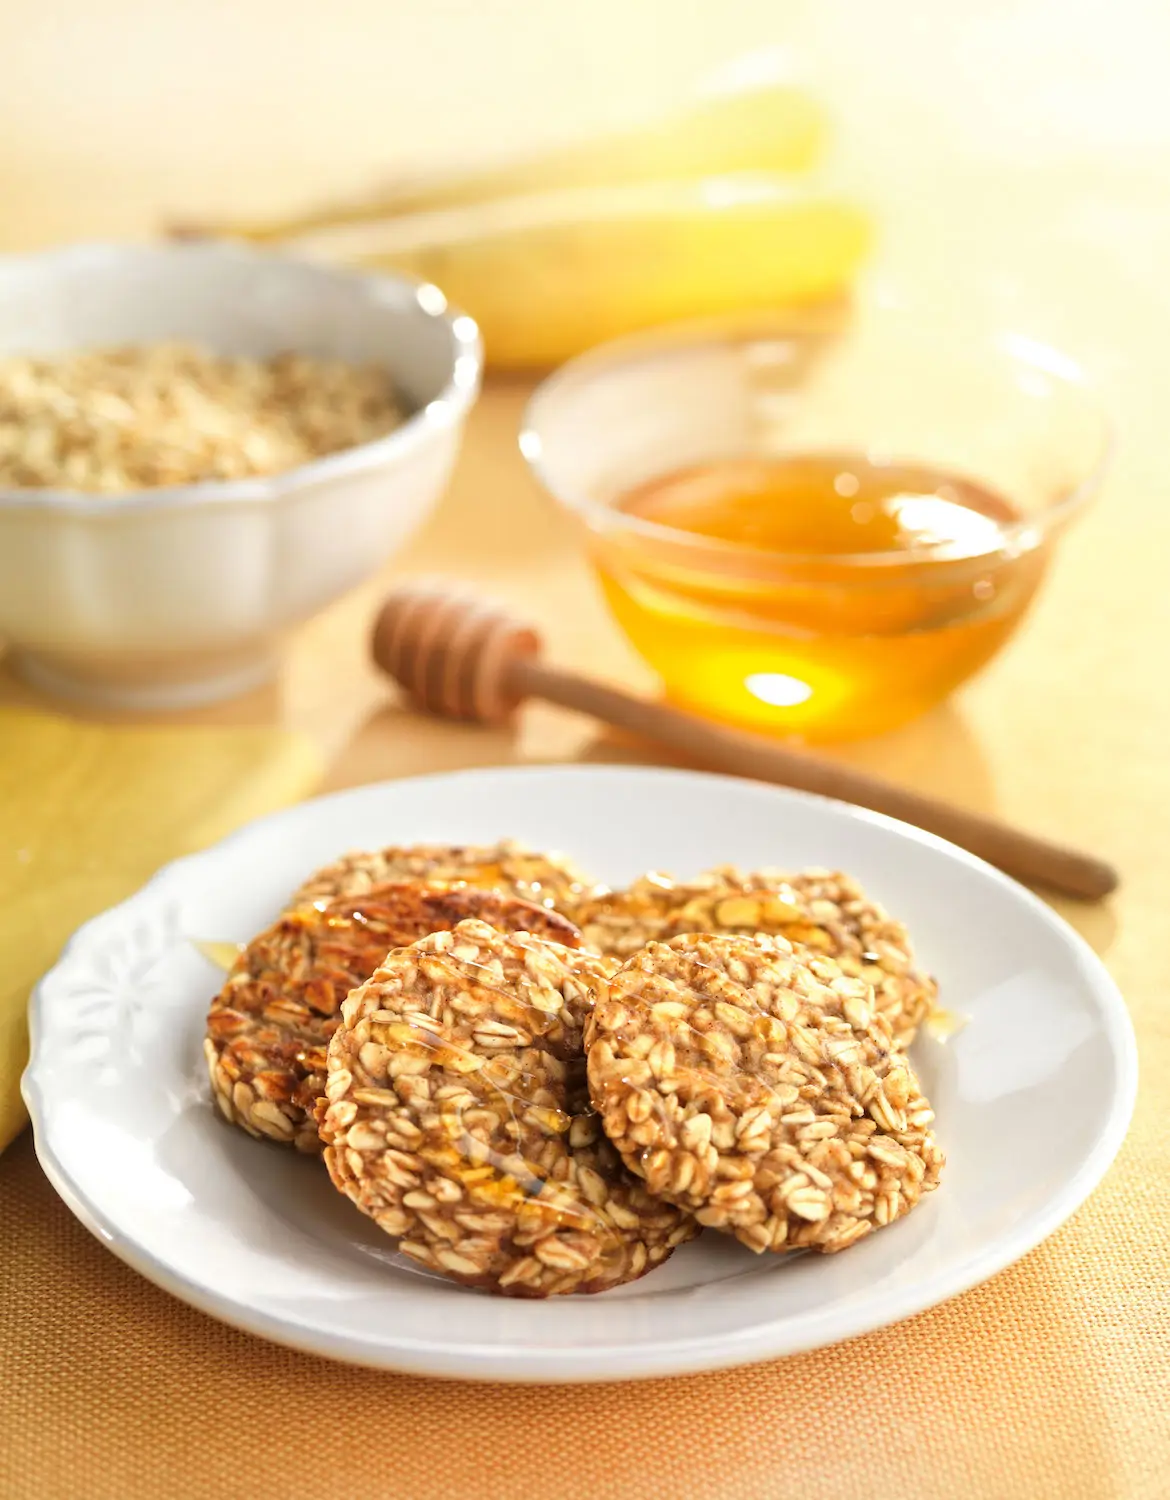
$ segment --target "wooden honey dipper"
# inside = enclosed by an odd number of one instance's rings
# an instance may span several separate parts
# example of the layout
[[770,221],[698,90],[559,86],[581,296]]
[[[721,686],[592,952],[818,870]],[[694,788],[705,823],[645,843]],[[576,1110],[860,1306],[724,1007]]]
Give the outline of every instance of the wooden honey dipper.
[[1117,872],[1105,862],[858,771],[779,744],[763,736],[722,727],[669,706],[644,700],[541,662],[539,633],[492,605],[453,593],[441,584],[407,584],[388,596],[375,622],[371,649],[375,662],[425,710],[444,717],[490,724],[503,723],[523,700],[537,697],[653,740],[711,768],[831,797],[884,813],[950,840],[1021,880],[1084,899],[1100,899],[1117,887]]

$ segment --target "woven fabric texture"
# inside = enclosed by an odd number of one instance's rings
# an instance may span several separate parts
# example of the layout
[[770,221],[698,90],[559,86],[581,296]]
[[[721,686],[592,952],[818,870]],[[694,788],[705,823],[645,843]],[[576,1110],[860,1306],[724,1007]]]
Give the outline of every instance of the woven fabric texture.
[[341,1366],[265,1343],[210,1320],[150,1285],[114,1258],[75,1221],[41,1175],[27,1132],[0,1160],[0,1494],[11,1500],[284,1500],[291,1495],[359,1495],[365,1500],[767,1500],[793,1494],[824,1500],[984,1500],[1154,1500],[1170,1493],[1170,1305],[1166,1296],[1170,1143],[1147,1096],[1122,1160],[1089,1204],[1051,1240],[992,1282],[906,1323],[835,1348],[745,1369],[645,1383],[573,1387],[508,1387],[441,1382]]

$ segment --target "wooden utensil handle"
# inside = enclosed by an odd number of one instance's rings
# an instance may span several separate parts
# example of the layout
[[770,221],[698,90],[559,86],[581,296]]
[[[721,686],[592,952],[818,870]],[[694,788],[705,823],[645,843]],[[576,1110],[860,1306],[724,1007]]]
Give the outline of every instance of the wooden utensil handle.
[[1083,899],[1100,899],[1117,887],[1117,872],[1103,861],[1011,828],[992,819],[947,805],[853,769],[783,747],[764,737],[722,727],[664,705],[643,700],[570,673],[551,668],[534,659],[518,659],[509,665],[509,681],[519,695],[540,697],[669,746],[709,767],[832,797],[898,818],[953,842],[1017,878]]

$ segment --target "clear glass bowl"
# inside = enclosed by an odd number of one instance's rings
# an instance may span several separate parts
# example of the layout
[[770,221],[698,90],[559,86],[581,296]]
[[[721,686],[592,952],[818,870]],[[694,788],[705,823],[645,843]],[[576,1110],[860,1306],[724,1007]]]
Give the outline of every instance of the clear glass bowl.
[[[763,732],[807,740],[846,739],[884,731],[933,706],[991,658],[1014,631],[1038,588],[1057,535],[1096,490],[1109,449],[1109,428],[1077,365],[1052,348],[1014,333],[950,338],[909,312],[836,308],[682,325],[606,345],[564,366],[537,389],[525,414],[520,447],[543,485],[580,523],[611,610],[633,645],[662,678],[668,697],[691,711]],[[935,470],[1009,501],[1013,514],[971,547],[850,553],[778,552],[672,528],[619,508],[631,489],[671,472],[724,460],[811,455],[861,455],[872,465],[909,463]]]

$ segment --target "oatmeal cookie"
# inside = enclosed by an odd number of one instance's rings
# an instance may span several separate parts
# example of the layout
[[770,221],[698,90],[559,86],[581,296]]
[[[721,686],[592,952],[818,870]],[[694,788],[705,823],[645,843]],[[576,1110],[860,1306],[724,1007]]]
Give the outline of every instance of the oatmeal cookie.
[[354,851],[315,872],[294,894],[293,905],[360,894],[374,886],[396,880],[427,880],[503,891],[524,900],[560,911],[571,918],[577,904],[600,889],[563,856],[532,851],[511,840],[492,846],[460,846],[432,844],[387,847],[373,851]]
[[641,1181],[626,1172],[587,1108],[582,1062],[582,1031],[598,986],[615,966],[611,961],[530,935],[502,933],[478,921],[468,921],[392,953],[382,967],[344,1002],[342,1023],[329,1043],[326,1094],[318,1109],[327,1165],[335,1185],[422,1264],[468,1285],[524,1297],[600,1291],[643,1275],[698,1229],[687,1213],[650,1197]]
[[392,950],[473,916],[505,930],[533,931],[573,948],[581,941],[576,927],[560,914],[505,894],[460,887],[397,882],[319,906],[308,905],[286,913],[244,948],[210,1007],[204,1047],[215,1100],[226,1119],[250,1132],[315,1153],[321,1149],[312,1110],[325,1082],[325,1050],[349,991],[369,978]]
[[653,1194],[694,1212],[701,1223],[733,1234],[756,1252],[802,1249],[837,1252],[908,1212],[937,1182],[943,1159],[929,1128],[934,1115],[866,982],[847,976],[834,961],[794,948],[782,938],[696,935],[650,944],[626,963],[602,989],[586,1029],[590,1092],[608,1137]]
[[644,875],[626,890],[596,895],[578,903],[573,914],[589,946],[625,959],[651,941],[665,941],[687,932],[776,934],[834,959],[846,974],[864,979],[873,986],[877,1008],[889,1019],[898,1045],[908,1045],[937,998],[935,981],[918,968],[906,929],[869,898],[857,883],[844,873],[813,869],[790,875],[772,869],[745,874],[731,867],[719,867],[684,883],[659,874]]

